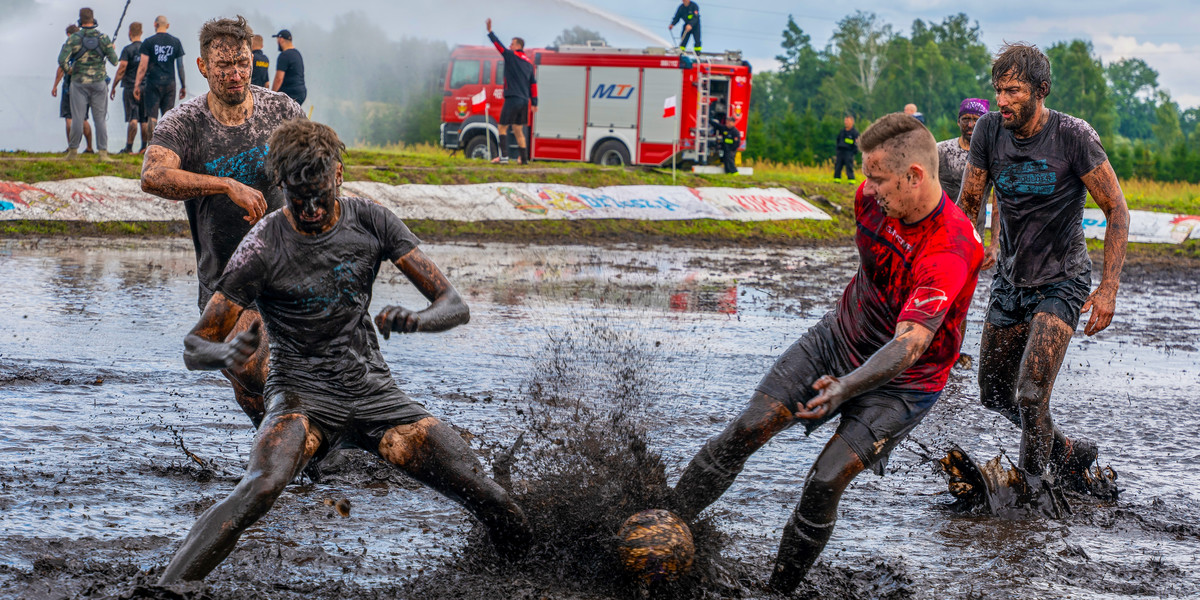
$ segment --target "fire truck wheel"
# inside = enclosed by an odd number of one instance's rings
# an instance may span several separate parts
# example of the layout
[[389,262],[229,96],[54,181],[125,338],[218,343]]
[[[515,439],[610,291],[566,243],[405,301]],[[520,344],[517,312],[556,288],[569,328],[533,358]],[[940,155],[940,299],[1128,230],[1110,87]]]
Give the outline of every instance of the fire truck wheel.
[[490,160],[494,156],[498,155],[498,147],[494,142],[489,146],[488,142],[490,137],[486,134],[479,134],[472,137],[467,143],[464,149],[464,154],[467,158],[472,159]]
[[599,145],[593,155],[594,162],[599,165],[610,166],[627,166],[630,162],[630,156],[628,151],[624,144],[619,141],[613,140],[608,140]]

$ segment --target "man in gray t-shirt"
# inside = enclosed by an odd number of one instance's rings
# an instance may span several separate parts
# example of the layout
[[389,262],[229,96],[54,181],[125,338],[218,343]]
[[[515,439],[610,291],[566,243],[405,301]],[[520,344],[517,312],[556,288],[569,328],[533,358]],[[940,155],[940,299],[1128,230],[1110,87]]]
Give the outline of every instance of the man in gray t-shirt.
[[[1050,393],[1082,312],[1092,312],[1084,331],[1089,337],[1106,328],[1111,322],[1127,242],[1129,215],[1121,188],[1095,131],[1083,120],[1046,108],[1045,99],[1051,91],[1051,70],[1048,58],[1034,46],[1016,44],[1004,46],[991,67],[999,111],[981,116],[975,128],[959,203],[969,218],[977,216],[988,183],[993,184],[1000,209],[999,245],[1000,253],[981,341],[979,376],[982,404],[999,412],[1023,430],[1019,465],[1032,476],[1048,475],[1086,490],[1083,473],[1097,457],[1096,443],[1079,438],[1072,440],[1055,427],[1049,408]],[[1083,208],[1089,192],[1107,217],[1103,275],[1099,286],[1091,292],[1091,264],[1082,227]]]
[[[988,113],[989,103],[986,99],[970,98],[961,101],[957,123],[960,129],[960,136],[937,143],[939,162],[938,176],[942,187],[951,200],[957,202],[960,193],[962,180],[968,160],[968,156],[972,134],[978,119]],[[985,250],[985,258],[981,269],[988,269],[995,264],[996,227],[992,226],[989,247],[990,251]],[[976,227],[981,235],[986,224],[986,212],[982,211],[976,222]],[[990,195],[991,189],[990,183],[985,192],[985,198]],[[998,215],[993,206],[993,219]]]
[[[507,559],[517,558],[527,550],[531,535],[523,512],[496,482],[483,475],[483,465],[458,433],[399,390],[381,353],[374,327],[387,339],[391,333],[440,332],[468,322],[469,309],[438,267],[417,248],[419,241],[398,217],[383,207],[359,198],[338,197],[344,146],[329,126],[298,120],[282,125],[270,139],[268,166],[271,181],[286,191],[285,207],[264,217],[247,235],[228,264],[199,322],[185,340],[185,362],[190,370],[237,369],[251,357],[258,344],[259,326],[228,339],[241,312],[257,304],[272,340],[265,420],[252,448],[245,477],[228,497],[205,511],[163,573],[160,585],[203,578],[231,552],[242,532],[264,515],[303,465],[340,445],[355,446],[372,453],[465,506],[486,528],[498,554]],[[431,303],[419,312],[392,305],[383,309],[373,323],[368,312],[375,278],[384,261],[395,264]]]
[[[198,304],[202,310],[216,288],[217,281],[241,239],[261,217],[283,206],[283,192],[269,183],[263,168],[269,135],[285,121],[305,117],[299,106],[285,95],[250,86],[252,55],[249,42],[252,34],[244,18],[211,20],[200,31],[201,55],[199,64],[211,90],[178,106],[160,120],[145,155],[142,172],[143,190],[168,199],[184,201],[196,255],[199,290]],[[262,391],[266,375],[268,346],[264,335],[260,351],[244,370],[224,372],[233,385],[237,402],[258,426],[263,414]],[[245,311],[236,331],[243,331],[260,320],[256,310]]]

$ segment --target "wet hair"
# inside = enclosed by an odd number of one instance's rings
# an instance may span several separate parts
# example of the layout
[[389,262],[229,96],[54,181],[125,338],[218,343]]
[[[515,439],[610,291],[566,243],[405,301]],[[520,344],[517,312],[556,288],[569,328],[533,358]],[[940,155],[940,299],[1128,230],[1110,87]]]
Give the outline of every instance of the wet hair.
[[341,164],[345,146],[330,126],[300,118],[284,122],[271,134],[265,168],[269,179],[276,185],[285,185],[290,187],[319,186],[335,177],[336,165]]
[[520,45],[520,50],[524,50],[525,46],[525,41],[523,38],[519,37],[514,37],[513,42]]
[[873,122],[860,136],[859,145],[864,154],[882,150],[886,152],[885,166],[899,174],[914,162],[921,164],[933,179],[937,177],[938,155],[936,141],[928,129],[918,120],[902,112],[896,112],[884,116]]
[[143,32],[143,27],[141,22],[135,22],[130,23],[129,28],[129,34],[132,36],[140,36]]
[[1052,86],[1051,67],[1049,59],[1037,46],[1021,42],[1006,43],[1000,50],[992,65],[991,76],[993,87],[997,84],[1001,78],[1011,75],[1019,81],[1029,84],[1035,97],[1043,99],[1049,95]]
[[84,23],[94,23],[94,14],[93,9],[86,7],[80,9],[79,14],[79,21],[81,25]]
[[199,38],[201,49],[201,56],[206,58],[208,50],[213,42],[219,39],[227,40],[237,43],[245,44],[249,49],[251,40],[254,34],[245,18],[239,15],[236,19],[222,18],[210,20],[204,23],[200,31]]
[[76,24],[71,24],[67,26],[65,31],[68,36],[73,34],[79,31],[80,27]]

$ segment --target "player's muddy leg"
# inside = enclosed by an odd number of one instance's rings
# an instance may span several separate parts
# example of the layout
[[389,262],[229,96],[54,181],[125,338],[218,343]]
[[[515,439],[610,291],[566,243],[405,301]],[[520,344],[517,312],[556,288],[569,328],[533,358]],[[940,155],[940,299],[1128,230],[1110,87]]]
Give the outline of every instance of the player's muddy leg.
[[461,504],[483,523],[498,554],[508,560],[518,559],[526,553],[532,540],[530,529],[523,511],[500,485],[485,475],[484,466],[462,437],[449,426],[433,417],[427,417],[415,423],[393,427],[385,433],[379,445],[379,452],[383,458],[405,471],[409,475]]
[[233,385],[235,398],[241,408],[250,418],[256,428],[260,425],[265,413],[263,392],[269,367],[269,341],[265,326],[261,326],[261,314],[255,310],[244,310],[235,326],[226,338],[227,342],[241,332],[249,330],[254,323],[260,323],[260,340],[259,347],[243,369],[236,371],[222,369],[222,373]]
[[785,526],[770,585],[776,591],[790,594],[804,578],[825,546],[834,528],[839,501],[848,484],[865,468],[860,458],[840,436],[835,434],[826,445],[807,475],[801,499]]
[[317,430],[308,426],[307,417],[296,414],[274,416],[263,424],[256,436],[245,475],[228,497],[209,508],[201,515],[168,565],[159,582],[162,586],[181,580],[198,580],[203,578],[232,552],[242,532],[265,514],[302,466],[310,459],[320,446],[321,438]]
[[1021,367],[1018,377],[1016,394],[1021,416],[1023,434],[1020,455],[1020,466],[1031,474],[1041,476],[1049,465],[1056,438],[1060,447],[1065,439],[1054,427],[1049,406],[1050,395],[1074,330],[1054,314],[1037,312],[1030,325],[1029,340],[1021,360]]
[[732,484],[743,468],[747,459],[771,438],[794,423],[793,413],[784,403],[761,392],[756,392],[743,412],[719,434],[708,441],[690,462],[674,489],[674,510],[683,519],[690,521],[722,495]]
[[1017,381],[1021,365],[1021,358],[1025,350],[1029,334],[1029,324],[1021,324],[1005,327],[999,327],[990,323],[985,323],[982,334],[978,378],[983,406],[999,413],[1011,421],[1016,427],[1021,427],[1020,410],[1016,398]]

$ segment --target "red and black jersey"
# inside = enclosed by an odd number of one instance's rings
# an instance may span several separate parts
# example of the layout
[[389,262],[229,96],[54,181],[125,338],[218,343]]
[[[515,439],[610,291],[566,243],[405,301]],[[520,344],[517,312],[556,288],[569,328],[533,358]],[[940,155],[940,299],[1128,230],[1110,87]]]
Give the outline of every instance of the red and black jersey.
[[865,198],[860,184],[855,202],[857,228],[856,243],[860,258],[860,266],[838,303],[836,332],[851,364],[859,366],[894,337],[897,324],[903,321],[914,322],[934,332],[933,340],[923,355],[909,368],[886,385],[892,387],[927,392],[942,391],[962,344],[961,325],[965,319],[976,285],[983,254],[981,241],[974,227],[964,214],[944,193],[938,207],[921,221],[910,224],[886,216],[873,196]]
[[504,81],[503,94],[505,98],[513,97],[527,100],[533,107],[538,105],[537,85],[533,61],[522,51],[515,51],[505,47],[493,32],[489,32],[489,38],[493,43],[497,50],[504,58]]

